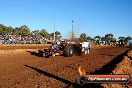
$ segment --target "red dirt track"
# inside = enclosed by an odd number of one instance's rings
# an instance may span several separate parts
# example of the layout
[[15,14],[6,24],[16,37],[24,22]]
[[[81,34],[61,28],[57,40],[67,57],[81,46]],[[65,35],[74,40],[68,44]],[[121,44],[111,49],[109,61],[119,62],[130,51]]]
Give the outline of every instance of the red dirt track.
[[93,47],[90,54],[81,56],[66,57],[62,56],[57,56],[54,58],[46,58],[40,57],[33,55],[31,55],[30,51],[35,51],[37,50],[29,49],[21,49],[15,48],[11,50],[3,49],[5,50],[0,50],[0,88],[61,88],[65,87],[66,83],[70,81],[72,82],[76,79],[75,78],[79,76],[78,71],[77,71],[79,66],[82,66],[86,71],[88,75],[91,72],[93,72],[101,67],[106,64],[114,58],[127,50],[129,48],[123,47],[116,47],[112,46],[106,47],[107,46],[103,47]]

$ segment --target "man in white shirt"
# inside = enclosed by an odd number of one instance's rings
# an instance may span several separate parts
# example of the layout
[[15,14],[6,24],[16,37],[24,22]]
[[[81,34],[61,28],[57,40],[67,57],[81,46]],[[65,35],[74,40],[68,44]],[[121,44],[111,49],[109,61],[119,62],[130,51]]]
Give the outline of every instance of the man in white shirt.
[[85,42],[81,43],[82,45],[82,51],[86,52],[85,53],[85,54],[90,53],[90,45],[91,47],[90,42]]

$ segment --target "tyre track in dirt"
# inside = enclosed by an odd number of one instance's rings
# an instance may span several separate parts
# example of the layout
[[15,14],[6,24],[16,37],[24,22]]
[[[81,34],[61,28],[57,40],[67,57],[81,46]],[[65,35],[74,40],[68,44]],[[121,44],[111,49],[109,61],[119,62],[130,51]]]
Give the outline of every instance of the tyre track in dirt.
[[90,54],[89,54],[85,56],[79,56],[67,57],[59,56],[54,58],[50,58],[44,59],[46,58],[39,57],[32,55],[28,52],[27,51],[29,50],[25,50],[20,53],[18,53],[11,55],[8,53],[10,55],[2,56],[0,54],[0,78],[1,84],[0,82],[0,87],[6,87],[4,88],[10,87],[15,88],[13,87],[26,88],[30,88],[28,87],[37,88],[57,88],[57,87],[61,88],[65,86],[67,82],[68,83],[72,83],[75,79],[79,75],[77,70],[79,66],[81,66],[86,70],[87,74],[91,73],[100,68],[105,64],[111,61],[113,58],[127,50],[129,48],[119,47],[103,47],[99,48],[93,48]]
[[[113,48],[108,48],[108,50],[106,50],[102,52],[97,53],[98,52],[98,48],[97,51],[96,50],[93,52],[97,52],[96,53],[97,55],[96,56],[92,55],[83,56],[79,57],[75,57],[73,58],[78,58],[77,60],[75,59],[77,61],[72,61],[70,62],[69,60],[68,64],[66,61],[66,65],[64,64],[58,64],[55,66],[50,67],[50,65],[48,68],[42,69],[45,71],[51,73],[64,79],[66,79],[72,82],[73,82],[78,75],[77,67],[78,68],[79,66],[83,66],[85,69],[89,69],[85,71],[89,71],[86,73],[89,73],[95,70],[95,69],[99,69],[100,68],[105,64],[111,61],[112,59],[113,58],[118,55],[124,52],[124,50],[122,50],[123,48],[118,49],[120,50],[116,49],[118,50],[113,50]],[[101,53],[105,54],[100,56]],[[106,57],[103,59],[102,56]],[[100,59],[102,58],[102,60],[98,60]],[[94,65],[95,63],[96,65],[95,67]],[[97,59],[96,61],[94,60]],[[51,69],[53,70],[48,70]],[[95,53],[93,53],[94,55]],[[109,50],[109,53],[108,51]],[[93,63],[93,66],[92,64]]]

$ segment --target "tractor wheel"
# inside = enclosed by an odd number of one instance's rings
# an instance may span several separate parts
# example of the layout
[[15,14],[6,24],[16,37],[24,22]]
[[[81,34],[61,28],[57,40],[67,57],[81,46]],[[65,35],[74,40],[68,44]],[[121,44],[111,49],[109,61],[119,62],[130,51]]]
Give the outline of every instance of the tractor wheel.
[[73,55],[73,48],[70,46],[66,47],[66,48],[64,52],[64,55],[68,57],[72,57]]
[[45,59],[46,54],[45,56],[45,52],[43,52],[43,56]]
[[50,52],[46,51],[44,52],[43,53],[43,57],[45,58],[49,58],[50,56]]

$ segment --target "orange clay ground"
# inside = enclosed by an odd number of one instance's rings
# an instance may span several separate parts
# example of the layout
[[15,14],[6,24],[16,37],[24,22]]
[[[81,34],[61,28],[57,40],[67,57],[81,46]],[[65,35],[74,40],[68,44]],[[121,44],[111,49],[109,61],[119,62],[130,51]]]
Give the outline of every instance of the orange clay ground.
[[39,48],[40,49],[44,48],[42,44],[42,46],[36,45],[37,46],[25,45],[14,45],[16,46],[11,45],[11,46],[6,45],[2,46],[1,44],[0,49],[0,88],[61,88],[65,87],[67,83],[72,82],[79,76],[78,69],[79,66],[83,67],[86,71],[87,74],[91,73],[100,68],[112,60],[117,56],[129,49],[126,47],[107,46],[99,47],[92,47],[90,54],[85,55],[81,56],[66,57],[62,56],[57,56],[54,58],[45,58],[36,56],[31,54],[30,52],[34,51],[37,52]]

